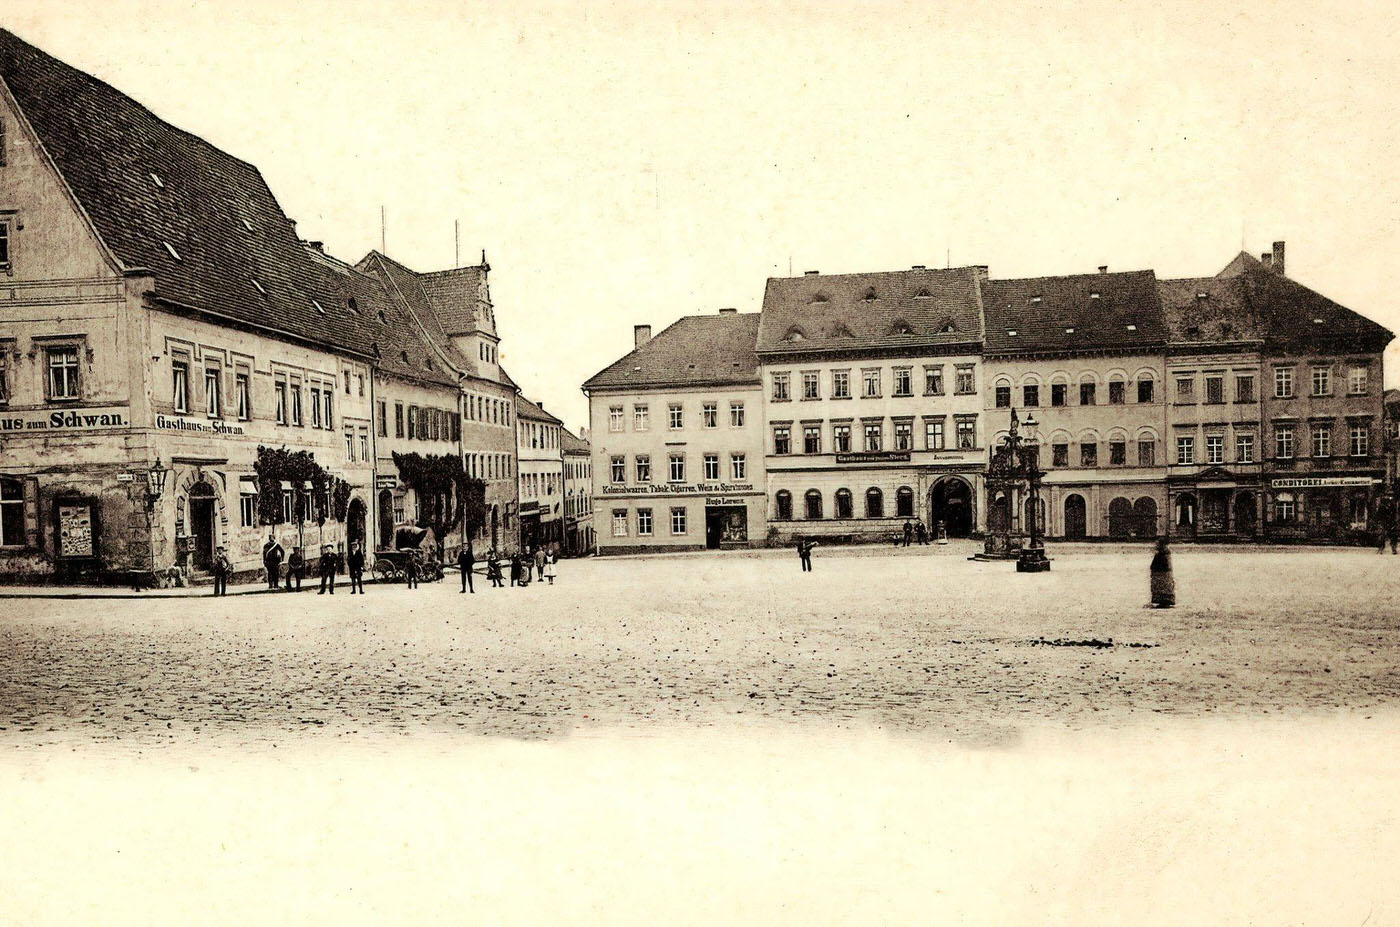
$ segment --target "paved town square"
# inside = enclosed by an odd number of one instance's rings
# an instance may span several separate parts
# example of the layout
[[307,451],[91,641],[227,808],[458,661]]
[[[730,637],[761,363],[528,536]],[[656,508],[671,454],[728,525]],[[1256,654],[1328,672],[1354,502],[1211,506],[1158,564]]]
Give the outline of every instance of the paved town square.
[[1018,575],[1011,564],[970,562],[971,544],[906,548],[817,548],[813,572],[803,574],[791,550],[563,562],[557,583],[492,589],[478,576],[475,595],[461,595],[456,574],[418,588],[372,584],[366,596],[275,593],[192,598],[0,600],[0,734],[11,748],[77,740],[188,741],[191,737],[251,743],[294,736],[438,731],[546,738],[588,729],[782,722],[902,731],[975,745],[1014,741],[1023,728],[1150,724],[1157,717],[1298,715],[1389,709],[1400,694],[1400,674],[1393,657],[1400,634],[1400,558],[1360,549],[1184,548],[1174,552],[1179,608],[1147,609],[1149,547],[1058,545],[1050,574]]

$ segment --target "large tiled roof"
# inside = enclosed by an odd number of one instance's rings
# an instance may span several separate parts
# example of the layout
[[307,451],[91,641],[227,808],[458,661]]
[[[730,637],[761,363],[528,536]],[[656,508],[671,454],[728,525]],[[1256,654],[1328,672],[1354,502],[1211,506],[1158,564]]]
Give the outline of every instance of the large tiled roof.
[[683,317],[585,382],[584,390],[696,385],[746,385],[758,383],[758,359],[754,350],[761,316],[757,313],[722,313],[713,315]]
[[981,342],[982,332],[977,268],[963,268],[807,276],[768,279],[757,343],[759,354],[800,353],[841,350],[893,349]]
[[522,395],[517,393],[515,399],[515,405],[517,417],[529,420],[545,422],[550,424],[563,425],[562,421],[555,416],[549,413],[541,406]]
[[589,442],[575,435],[566,427],[561,429],[561,447],[566,455],[575,455],[586,456],[591,453],[591,446]]
[[1167,329],[1167,339],[1170,344],[1219,347],[1244,342],[1256,344],[1264,340],[1265,330],[1257,309],[1239,280],[1235,278],[1207,277],[1158,281],[1158,287]]
[[448,335],[466,335],[481,332],[494,336],[495,328],[489,304],[484,298],[484,279],[486,267],[482,265],[418,274],[419,280],[443,328]]
[[[457,376],[444,361],[450,361],[453,368],[463,370],[463,364],[458,354],[445,345],[445,340],[434,339],[423,329],[409,300],[401,293],[396,284],[402,282],[411,294],[415,293],[413,273],[404,269],[405,279],[395,281],[392,268],[402,268],[373,251],[355,267],[356,273],[373,280],[385,310],[385,323],[381,325],[375,347],[380,366],[388,372],[447,385],[457,383]],[[378,322],[377,311],[372,321]]]
[[1065,353],[1079,351],[1137,351],[1164,343],[1165,328],[1154,272],[1147,271],[983,281],[981,289],[986,321],[986,354]]
[[1304,352],[1311,350],[1354,351],[1379,351],[1394,338],[1393,333],[1376,322],[1317,293],[1304,285],[1265,266],[1251,255],[1241,252],[1221,273],[1222,279],[1234,280],[1263,321],[1266,339],[1271,349]]

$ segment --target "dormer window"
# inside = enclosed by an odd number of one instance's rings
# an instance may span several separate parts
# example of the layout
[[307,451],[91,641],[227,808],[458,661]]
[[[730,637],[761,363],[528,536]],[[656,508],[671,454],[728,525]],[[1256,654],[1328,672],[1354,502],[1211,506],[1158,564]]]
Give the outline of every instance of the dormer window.
[[180,255],[172,244],[168,242],[163,242],[165,248],[172,258],[178,261],[183,261]]
[[261,295],[266,295],[266,291],[261,284],[256,278],[250,278],[252,284],[258,291]]
[[313,297],[312,302],[314,307],[318,313],[324,315],[326,311],[320,302]]
[[1323,318],[1314,318],[1313,320],[1314,324],[1325,324]]
[[792,343],[796,343],[805,340],[805,336],[799,328],[793,326],[784,337],[784,340]]
[[1101,298],[1101,294],[1097,291],[1090,292],[1090,298],[1096,300]]
[[848,327],[843,323],[838,323],[833,328],[831,332],[831,337],[848,338],[854,337],[853,336]]
[[1208,298],[1208,294],[1202,291],[1196,293],[1196,300],[1205,300]]
[[1131,323],[1126,325],[1126,331],[1137,331],[1137,325]]
[[247,218],[243,218],[241,221],[246,230],[251,233],[255,230],[252,224]]
[[811,303],[824,303],[828,302],[828,297],[822,293],[817,293],[810,300]]
[[356,299],[353,296],[348,298],[346,303],[348,311],[354,313],[358,311],[358,304]]
[[1233,335],[1233,326],[1229,323],[1223,323],[1221,326],[1221,335],[1227,337]]
[[1065,327],[1065,334],[1071,334],[1075,333],[1076,328],[1072,327]]
[[891,329],[891,334],[898,336],[905,336],[913,334],[911,326],[906,321],[898,320],[893,325]]
[[939,331],[942,333],[951,333],[956,332],[956,326],[952,320],[947,320]]
[[406,365],[409,364],[409,359],[406,350],[400,352],[402,362]]
[[163,181],[159,175],[153,172],[148,174],[155,185],[158,189],[164,189],[165,185]]
[[932,298],[932,295],[927,288],[922,288],[916,293],[914,298],[919,299],[925,299]]
[[872,301],[878,299],[875,289],[872,287],[865,292],[863,299],[866,301]]
[[1013,337],[1018,336],[1018,331],[1014,329],[1007,329],[1007,335]]
[[386,315],[383,309],[379,309],[378,312],[378,320],[382,323],[386,323]]

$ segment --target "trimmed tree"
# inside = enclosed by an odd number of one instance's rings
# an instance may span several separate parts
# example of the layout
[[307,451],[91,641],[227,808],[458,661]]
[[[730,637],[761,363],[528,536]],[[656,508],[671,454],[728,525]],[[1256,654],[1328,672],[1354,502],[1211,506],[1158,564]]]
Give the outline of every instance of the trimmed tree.
[[416,492],[419,502],[418,527],[433,529],[441,553],[447,535],[461,526],[469,539],[486,522],[485,481],[468,476],[458,455],[426,455],[396,452],[392,456],[403,482]]

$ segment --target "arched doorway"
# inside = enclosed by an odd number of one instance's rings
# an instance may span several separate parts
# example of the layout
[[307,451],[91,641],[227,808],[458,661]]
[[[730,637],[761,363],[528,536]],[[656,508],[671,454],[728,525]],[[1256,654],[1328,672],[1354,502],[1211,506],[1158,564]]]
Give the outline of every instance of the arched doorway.
[[931,526],[936,534],[939,522],[943,522],[948,537],[965,537],[971,534],[973,524],[972,495],[970,486],[963,480],[951,477],[942,479],[935,483],[930,492],[930,516]]
[[1256,498],[1252,492],[1244,491],[1236,493],[1234,511],[1236,531],[1242,536],[1253,537],[1256,531]]
[[1193,494],[1186,493],[1179,496],[1176,501],[1175,530],[1176,535],[1192,537],[1195,533],[1197,520],[1197,500]]
[[989,530],[995,533],[1002,533],[1009,532],[1011,524],[1011,505],[1009,497],[1006,492],[998,492],[991,504],[989,512]]
[[380,550],[389,550],[393,548],[394,532],[395,526],[393,496],[392,491],[388,489],[380,490],[378,501],[379,545]]
[[1085,499],[1080,495],[1072,494],[1065,498],[1064,507],[1064,516],[1065,520],[1064,537],[1068,540],[1083,540],[1087,534],[1087,516]]
[[1158,535],[1157,520],[1157,513],[1155,500],[1149,497],[1141,497],[1133,505],[1134,521],[1134,537],[1154,537]]
[[352,499],[349,505],[346,518],[346,532],[347,550],[351,544],[360,544],[362,551],[366,536],[366,505],[359,499]]
[[198,482],[190,488],[188,496],[191,551],[194,568],[205,571],[211,570],[217,540],[215,534],[215,497],[213,488],[207,482]]
[[1108,510],[1108,533],[1111,538],[1126,538],[1131,536],[1133,512],[1132,503],[1124,497],[1118,497],[1111,501]]

